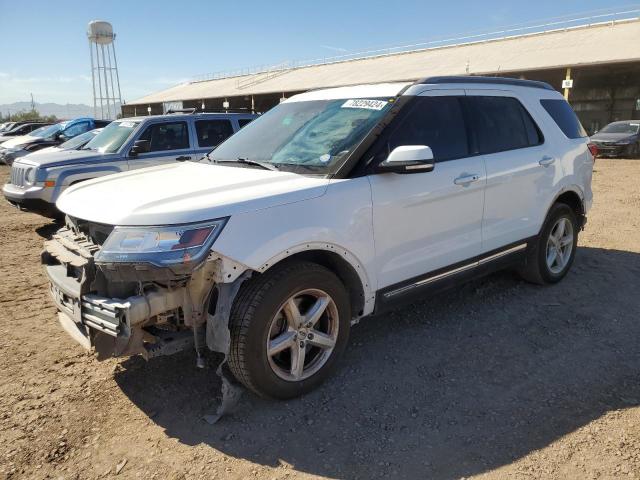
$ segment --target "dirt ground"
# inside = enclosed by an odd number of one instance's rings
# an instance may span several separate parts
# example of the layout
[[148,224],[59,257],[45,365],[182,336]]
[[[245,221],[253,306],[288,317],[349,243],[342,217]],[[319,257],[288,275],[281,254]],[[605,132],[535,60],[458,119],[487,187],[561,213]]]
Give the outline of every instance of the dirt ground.
[[[0,479],[58,479],[129,478],[226,478],[237,479],[330,478],[519,479],[640,478],[640,161],[597,160],[594,178],[595,202],[572,271],[561,284],[543,288],[526,284],[507,271],[383,316],[365,320],[352,330],[350,345],[338,373],[318,391],[290,402],[266,401],[245,393],[235,413],[211,426],[202,417],[215,412],[221,387],[214,370],[219,359],[210,354],[205,370],[195,369],[195,356],[190,352],[146,362],[140,358],[115,359],[100,363],[71,340],[58,325],[38,258],[43,240],[57,228],[51,222],[0,203]],[[9,168],[0,167],[0,180],[4,183]]]

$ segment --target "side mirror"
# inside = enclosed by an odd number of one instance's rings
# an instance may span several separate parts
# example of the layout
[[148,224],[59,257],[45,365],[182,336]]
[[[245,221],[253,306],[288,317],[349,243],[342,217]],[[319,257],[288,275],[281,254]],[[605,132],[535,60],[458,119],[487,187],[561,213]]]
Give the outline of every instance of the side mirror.
[[69,138],[62,132],[60,132],[56,134],[55,139],[59,141],[64,142],[68,140]]
[[408,145],[406,146],[399,146],[394,149],[384,161],[379,164],[377,171],[383,173],[389,172],[406,174],[428,172],[434,170],[434,158],[433,153],[430,147],[422,145]]
[[130,156],[134,157],[141,153],[144,153],[149,152],[150,148],[150,142],[147,140],[137,140],[132,147],[129,152]]

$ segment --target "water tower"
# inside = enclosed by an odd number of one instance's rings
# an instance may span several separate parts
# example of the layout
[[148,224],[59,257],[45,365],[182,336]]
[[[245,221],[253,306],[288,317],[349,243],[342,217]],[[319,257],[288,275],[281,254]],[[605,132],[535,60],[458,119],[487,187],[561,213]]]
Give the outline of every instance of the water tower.
[[94,115],[97,119],[99,111],[101,119],[115,119],[120,111],[121,101],[121,96],[118,71],[114,44],[115,36],[112,25],[105,21],[93,20],[88,25],[87,36],[89,41],[91,61],[92,82],[94,102]]

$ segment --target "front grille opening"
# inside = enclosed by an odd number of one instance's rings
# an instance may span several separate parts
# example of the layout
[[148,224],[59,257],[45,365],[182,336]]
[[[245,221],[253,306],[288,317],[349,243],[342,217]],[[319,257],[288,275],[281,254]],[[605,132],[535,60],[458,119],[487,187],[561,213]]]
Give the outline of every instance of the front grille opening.
[[78,235],[83,235],[89,239],[93,243],[101,247],[115,227],[110,225],[87,221],[68,216],[67,217],[67,226],[71,229]]

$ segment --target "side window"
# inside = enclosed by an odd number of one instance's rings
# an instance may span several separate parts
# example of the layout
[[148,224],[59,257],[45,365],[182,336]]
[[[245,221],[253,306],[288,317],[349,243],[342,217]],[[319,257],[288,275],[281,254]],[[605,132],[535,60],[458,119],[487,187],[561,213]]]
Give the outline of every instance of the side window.
[[587,134],[570,105],[565,100],[559,99],[543,99],[539,101],[543,107],[549,114],[562,131],[567,137],[572,139],[586,137]]
[[542,143],[542,135],[527,111],[516,98],[492,96],[476,96],[467,98],[467,103],[469,107],[471,126],[475,134],[477,153],[488,154],[533,146]]
[[400,122],[388,138],[388,152],[401,145],[427,145],[433,150],[435,161],[443,161],[468,156],[468,140],[463,116],[459,98],[452,96],[444,96],[440,97],[419,97],[416,104]]
[[249,118],[249,119],[244,118],[246,119],[238,119],[238,123],[240,128],[242,128],[246,125],[250,123],[253,119]]
[[150,125],[138,139],[149,141],[150,147],[149,152],[161,151],[185,149],[189,149],[189,139],[187,122],[173,122],[171,123],[161,123]]
[[199,120],[195,122],[198,144],[201,147],[214,147],[221,143],[234,133],[230,120]]
[[71,138],[76,136],[89,130],[89,122],[80,122],[67,128],[62,132],[67,138]]

